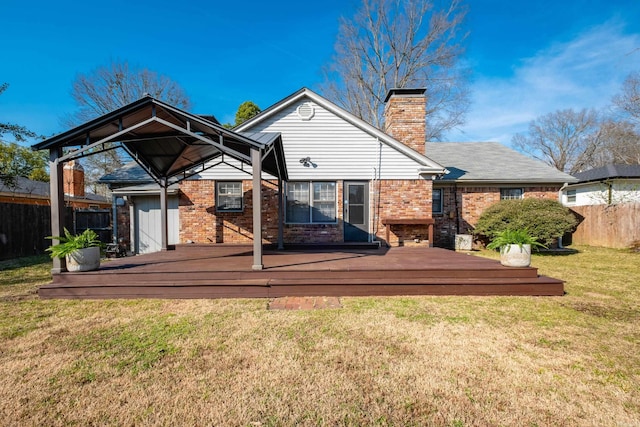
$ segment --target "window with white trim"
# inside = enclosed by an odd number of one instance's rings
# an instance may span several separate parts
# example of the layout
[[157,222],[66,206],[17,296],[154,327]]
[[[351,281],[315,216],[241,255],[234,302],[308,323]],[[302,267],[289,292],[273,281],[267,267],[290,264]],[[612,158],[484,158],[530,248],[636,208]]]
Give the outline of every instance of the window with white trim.
[[432,192],[432,213],[435,214],[441,214],[443,211],[443,189],[433,189]]
[[336,182],[288,182],[286,196],[286,222],[300,224],[323,223],[336,223]]
[[507,200],[522,199],[523,197],[523,189],[521,188],[501,188],[500,191],[500,199],[503,200]]
[[566,197],[567,195],[567,203],[576,203],[577,196],[576,194],[576,190],[574,189],[570,190],[567,190]]
[[242,182],[240,181],[232,182],[220,181],[216,183],[216,210],[220,212],[239,212],[243,210],[243,197]]

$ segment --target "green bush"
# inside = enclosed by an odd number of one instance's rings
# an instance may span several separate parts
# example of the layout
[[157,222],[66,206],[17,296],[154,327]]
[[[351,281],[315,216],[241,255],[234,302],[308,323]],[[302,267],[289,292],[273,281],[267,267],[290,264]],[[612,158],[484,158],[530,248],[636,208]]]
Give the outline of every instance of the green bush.
[[487,208],[481,216],[474,230],[474,234],[478,235],[483,241],[489,241],[495,238],[499,233],[509,229],[527,229],[532,236],[537,238],[539,242],[549,245],[557,238],[574,229],[577,223],[576,219],[569,209],[564,207],[557,201],[546,199],[521,199],[519,200],[503,200]]

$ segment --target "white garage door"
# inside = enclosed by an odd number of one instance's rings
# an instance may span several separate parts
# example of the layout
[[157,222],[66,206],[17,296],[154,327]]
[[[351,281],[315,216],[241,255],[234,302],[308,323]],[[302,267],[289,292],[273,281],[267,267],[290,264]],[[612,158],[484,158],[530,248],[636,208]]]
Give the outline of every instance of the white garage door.
[[[161,250],[161,222],[160,197],[135,197],[134,201],[135,211],[134,227],[135,239],[135,251],[140,254],[147,253],[156,252]],[[168,244],[175,244],[179,243],[179,222],[178,197],[169,197],[168,202]]]

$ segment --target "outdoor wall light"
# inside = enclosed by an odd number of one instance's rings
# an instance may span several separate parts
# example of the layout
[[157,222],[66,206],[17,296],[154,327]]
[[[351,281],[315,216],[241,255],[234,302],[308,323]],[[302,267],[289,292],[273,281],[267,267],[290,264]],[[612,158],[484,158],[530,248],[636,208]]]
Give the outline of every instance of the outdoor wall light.
[[310,158],[311,157],[300,158],[300,162],[304,167],[308,167],[312,166],[313,168],[317,168],[317,164],[313,163]]

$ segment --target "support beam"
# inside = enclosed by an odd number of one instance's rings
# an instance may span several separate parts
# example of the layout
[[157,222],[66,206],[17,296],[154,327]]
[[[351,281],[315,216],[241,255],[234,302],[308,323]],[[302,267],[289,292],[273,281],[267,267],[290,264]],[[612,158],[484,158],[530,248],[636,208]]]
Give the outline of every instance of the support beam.
[[[64,236],[65,212],[64,207],[64,192],[63,169],[63,163],[59,161],[62,154],[62,148],[52,148],[50,151],[49,161],[50,175],[50,189],[51,211],[51,236]],[[52,272],[54,274],[60,273],[66,271],[66,259],[54,258]],[[60,243],[59,241],[54,239],[52,245]]]
[[277,246],[278,250],[284,250],[284,200],[285,200],[283,192],[284,191],[284,187],[282,179],[278,177],[278,213],[277,217],[278,223],[278,237]]
[[262,193],[261,189],[262,185],[261,181],[262,165],[262,161],[261,150],[257,149],[251,149],[251,157],[253,176],[252,208],[253,212],[253,261],[252,270],[263,270],[262,247]]
[[117,203],[117,197],[116,195],[112,195],[112,243],[116,244],[117,246],[118,242],[118,226]]
[[168,182],[166,177],[162,177],[160,180],[160,196],[161,218],[161,251],[168,251],[168,194],[167,190]]

